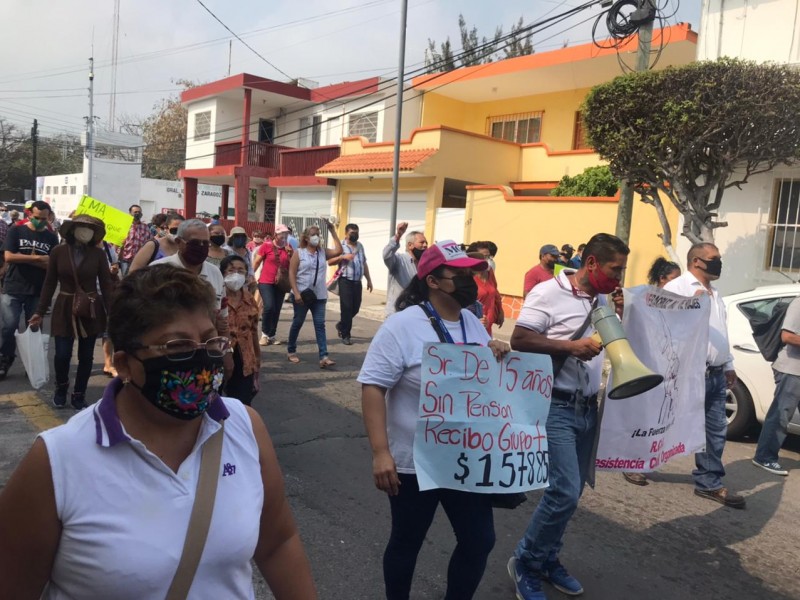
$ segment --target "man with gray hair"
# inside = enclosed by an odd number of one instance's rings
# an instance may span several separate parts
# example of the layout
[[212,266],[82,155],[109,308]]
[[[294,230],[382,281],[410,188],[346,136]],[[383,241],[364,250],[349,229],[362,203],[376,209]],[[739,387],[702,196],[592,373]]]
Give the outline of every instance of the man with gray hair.
[[175,240],[178,246],[177,253],[152,262],[151,265],[168,264],[185,269],[196,274],[208,282],[215,291],[218,309],[221,308],[222,299],[225,295],[224,279],[219,269],[206,261],[208,254],[210,241],[207,225],[200,219],[189,219],[184,221],[179,225]]
[[383,260],[388,269],[389,273],[385,313],[387,317],[396,312],[395,305],[397,298],[417,273],[417,265],[422,254],[428,245],[424,232],[412,231],[406,235],[406,254],[397,255],[401,238],[408,228],[408,222],[401,222],[397,227],[397,231],[383,250]]

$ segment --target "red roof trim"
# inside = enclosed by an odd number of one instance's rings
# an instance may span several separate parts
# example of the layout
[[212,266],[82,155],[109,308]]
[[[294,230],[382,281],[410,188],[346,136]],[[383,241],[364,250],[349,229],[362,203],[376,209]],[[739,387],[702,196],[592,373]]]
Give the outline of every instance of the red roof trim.
[[[378,172],[391,171],[393,167],[393,151],[355,154],[341,156],[317,169],[317,174],[328,174],[358,172]],[[436,149],[401,150],[399,160],[399,171],[412,171],[427,159],[436,153]]]
[[219,95],[231,90],[249,88],[281,95],[296,99],[311,100],[311,90],[293,84],[280,82],[245,73],[236,75],[185,90],[181,95],[181,102],[186,103]]
[[333,179],[311,176],[284,176],[280,177],[271,177],[269,183],[270,187],[276,188],[297,187],[335,187],[337,182]]
[[380,91],[378,87],[380,81],[380,77],[373,77],[353,82],[345,82],[334,84],[311,90],[311,100],[320,103],[340,98],[346,97],[366,95]]

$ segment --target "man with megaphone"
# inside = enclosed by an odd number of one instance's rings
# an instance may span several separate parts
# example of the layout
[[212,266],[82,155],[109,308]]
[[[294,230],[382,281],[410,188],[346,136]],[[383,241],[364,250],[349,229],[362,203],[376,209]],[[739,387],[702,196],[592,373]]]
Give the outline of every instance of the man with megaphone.
[[597,425],[597,397],[601,382],[603,362],[603,348],[600,342],[591,336],[593,330],[591,315],[595,308],[606,304],[606,295],[610,293],[619,315],[622,311],[622,292],[619,286],[630,250],[622,240],[614,235],[599,233],[591,238],[584,249],[582,266],[577,270],[566,268],[555,278],[537,286],[527,295],[511,339],[512,350],[551,355],[554,375],[550,410],[546,425],[549,459],[549,484],[508,566],[509,573],[516,586],[518,599],[527,600],[545,600],[542,584],[545,580],[566,594],[577,595],[583,592],[582,586],[558,561],[567,525],[576,509],[590,470]]

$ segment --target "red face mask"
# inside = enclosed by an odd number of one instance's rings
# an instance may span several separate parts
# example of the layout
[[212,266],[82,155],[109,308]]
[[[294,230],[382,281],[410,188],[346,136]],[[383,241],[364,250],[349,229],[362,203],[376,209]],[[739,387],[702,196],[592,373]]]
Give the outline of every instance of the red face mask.
[[620,284],[620,280],[615,278],[608,277],[599,267],[599,263],[596,258],[592,256],[597,266],[593,271],[589,271],[588,275],[590,283],[597,293],[602,294],[608,294],[613,292]]

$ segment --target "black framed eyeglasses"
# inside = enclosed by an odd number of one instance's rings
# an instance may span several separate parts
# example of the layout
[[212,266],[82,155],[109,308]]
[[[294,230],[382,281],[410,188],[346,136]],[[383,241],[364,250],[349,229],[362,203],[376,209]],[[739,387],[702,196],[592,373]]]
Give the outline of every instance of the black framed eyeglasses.
[[198,349],[204,349],[210,357],[219,358],[223,357],[231,348],[231,340],[223,336],[218,336],[210,339],[205,342],[196,342],[192,340],[182,339],[170,340],[163,344],[149,345],[134,344],[129,348],[132,350],[140,350],[145,349],[162,351],[167,358],[172,361],[181,361],[191,359],[195,354]]

